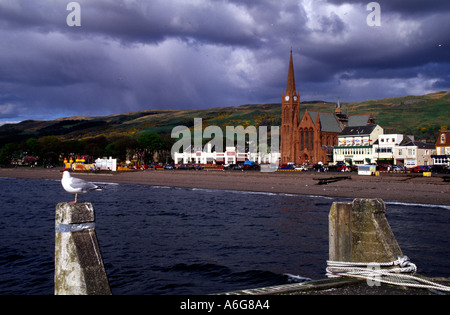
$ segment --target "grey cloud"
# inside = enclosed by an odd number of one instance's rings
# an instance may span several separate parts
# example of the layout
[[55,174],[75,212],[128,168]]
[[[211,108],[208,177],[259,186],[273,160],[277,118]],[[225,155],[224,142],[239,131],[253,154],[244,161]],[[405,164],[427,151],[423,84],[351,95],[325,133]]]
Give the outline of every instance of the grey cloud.
[[337,5],[341,5],[346,3],[351,4],[365,6],[371,2],[378,2],[380,5],[383,13],[395,13],[400,14],[406,16],[421,15],[444,11],[446,10],[450,10],[450,2],[446,0],[426,0],[428,1],[420,0],[378,0],[374,1],[352,0],[328,0],[327,2]]
[[[375,97],[388,97],[387,93],[403,93],[404,89],[395,91],[393,81],[415,80],[418,76],[428,81],[425,85],[441,89],[449,82],[447,72],[450,62],[450,29],[448,1],[381,1],[383,16],[381,27],[370,27],[364,22],[368,13],[365,8],[369,1],[346,1],[328,0],[312,1],[318,7],[312,11],[304,1],[294,0],[279,1],[265,0],[172,1],[162,0],[142,1],[80,0],[82,27],[67,27],[67,2],[55,0],[13,0],[0,3],[0,20],[2,44],[0,50],[0,118],[24,117],[28,113],[49,117],[64,113],[90,115],[98,115],[153,108],[192,108],[235,105],[278,101],[285,86],[289,54],[289,49],[293,49],[298,87],[302,94],[302,99],[333,99],[346,94],[350,101]],[[346,2],[354,5],[348,14],[337,7],[327,11],[329,4],[342,4]],[[374,84],[357,85],[360,81]]]

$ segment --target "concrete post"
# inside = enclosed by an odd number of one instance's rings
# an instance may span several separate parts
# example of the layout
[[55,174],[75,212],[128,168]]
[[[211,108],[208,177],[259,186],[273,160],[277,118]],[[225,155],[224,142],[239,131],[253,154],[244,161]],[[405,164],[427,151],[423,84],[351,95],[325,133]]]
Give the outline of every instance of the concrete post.
[[66,203],[60,203],[56,205],[55,222],[55,271],[54,282],[55,286],[54,291],[55,295],[110,295],[111,293],[107,276],[104,267],[95,231],[94,209],[91,203],[78,203],[74,204]]
[[336,261],[359,262],[390,262],[395,260],[403,255],[385,215],[386,211],[385,203],[380,199],[356,199],[351,203],[345,203],[335,202],[331,207],[329,215],[329,260]]

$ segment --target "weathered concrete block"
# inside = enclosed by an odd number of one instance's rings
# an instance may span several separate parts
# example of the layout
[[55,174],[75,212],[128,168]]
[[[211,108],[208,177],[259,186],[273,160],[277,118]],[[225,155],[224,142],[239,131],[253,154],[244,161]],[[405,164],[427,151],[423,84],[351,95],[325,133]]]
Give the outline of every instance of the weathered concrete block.
[[387,262],[396,260],[399,256],[403,256],[402,252],[397,242],[385,215],[386,211],[385,203],[380,199],[356,199],[351,203],[333,203],[329,215],[329,260],[336,261],[361,262]]
[[55,295],[98,295],[111,294],[108,279],[104,267],[102,258],[95,231],[94,218],[94,210],[91,203],[79,203],[75,204],[61,203],[56,206],[55,223]]
[[73,204],[69,203],[60,203],[56,205],[55,222],[57,224],[72,224],[81,223],[94,222],[95,220],[94,210],[91,203],[77,203]]

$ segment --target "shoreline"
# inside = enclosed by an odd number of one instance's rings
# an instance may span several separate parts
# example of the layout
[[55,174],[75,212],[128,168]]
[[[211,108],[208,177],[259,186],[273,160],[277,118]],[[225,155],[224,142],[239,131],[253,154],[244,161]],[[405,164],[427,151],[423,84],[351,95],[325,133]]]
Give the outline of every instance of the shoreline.
[[[442,176],[427,177],[403,174],[382,174],[378,176],[362,176],[355,173],[326,173],[304,172],[286,172],[264,173],[256,171],[204,171],[182,170],[148,170],[144,171],[137,171],[102,173],[83,173],[73,172],[73,176],[94,182],[103,182],[157,186],[243,191],[296,194],[301,195],[324,197],[365,198],[380,198],[387,202],[398,202],[450,206],[450,184],[443,181]],[[23,168],[0,168],[0,177],[14,178],[51,179],[57,180],[61,179],[61,169]],[[323,185],[318,185],[318,178],[340,177],[338,176],[350,176],[351,178]]]

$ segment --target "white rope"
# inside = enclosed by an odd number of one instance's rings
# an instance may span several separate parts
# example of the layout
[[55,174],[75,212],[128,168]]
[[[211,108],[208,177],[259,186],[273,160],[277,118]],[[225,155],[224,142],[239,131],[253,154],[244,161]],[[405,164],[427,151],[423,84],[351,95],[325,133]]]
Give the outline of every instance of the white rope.
[[446,292],[450,292],[450,287],[446,286],[415,276],[417,269],[416,265],[410,262],[408,256],[403,256],[392,262],[380,263],[345,262],[339,261],[327,261],[326,275],[330,278],[345,277],[352,277],[356,278],[367,279],[371,284],[380,283],[403,286],[436,290]]

